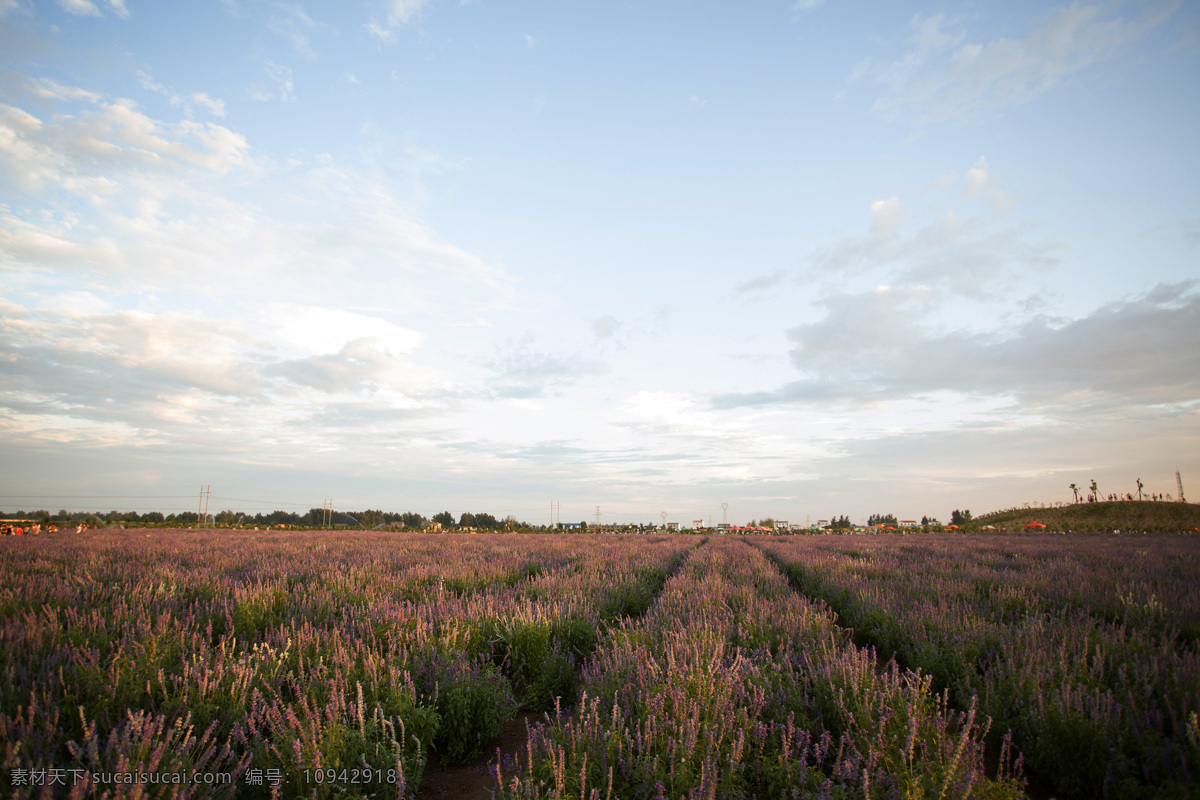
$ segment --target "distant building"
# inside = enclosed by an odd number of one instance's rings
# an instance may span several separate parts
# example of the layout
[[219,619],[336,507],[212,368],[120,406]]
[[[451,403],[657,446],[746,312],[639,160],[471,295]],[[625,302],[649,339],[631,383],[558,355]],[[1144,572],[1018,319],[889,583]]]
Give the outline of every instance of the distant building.
[[817,521],[817,526],[822,528],[826,527],[830,524],[828,519],[823,519]]
[[702,518],[698,520],[692,520],[692,527],[695,529],[700,529],[704,527],[704,522]]
[[665,527],[669,530],[678,531],[680,528],[680,522],[667,522]]
[[899,528],[914,528],[919,527],[919,523],[914,520],[900,520],[898,524]]

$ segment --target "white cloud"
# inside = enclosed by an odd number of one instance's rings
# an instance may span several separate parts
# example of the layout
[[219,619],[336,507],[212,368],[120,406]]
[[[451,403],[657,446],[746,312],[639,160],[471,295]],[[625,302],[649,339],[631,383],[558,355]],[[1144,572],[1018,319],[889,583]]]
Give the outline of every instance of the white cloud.
[[798,0],[791,6],[791,11],[795,14],[810,12],[814,11],[824,4],[824,0]]
[[606,315],[601,317],[591,320],[591,325],[597,342],[612,337],[621,326],[621,322],[611,315]]
[[245,87],[246,95],[248,98],[256,102],[267,102],[273,99],[274,95],[268,90],[260,84],[250,84]]
[[[198,107],[215,116],[223,118],[225,116],[224,101],[213,97],[204,92],[193,92],[185,96],[172,91],[159,82],[147,71],[139,69],[135,72],[139,83],[146,90],[161,94],[167,97],[172,105],[181,108],[189,119],[194,115],[194,109]],[[92,96],[88,99],[95,101],[99,100],[98,96]]]
[[[73,15],[82,16],[100,17],[102,15],[99,7],[90,0],[57,0],[57,4],[65,11]],[[123,19],[128,19],[130,14],[124,0],[105,0],[109,10],[117,16]],[[0,5],[0,17],[8,10],[17,7],[15,2],[6,2]]]
[[957,172],[951,172],[936,178],[931,181],[926,189],[926,193],[935,193],[945,188],[954,184],[958,180],[959,176]]
[[357,85],[361,83],[354,73],[350,72],[345,72],[343,78],[346,82],[351,85]]
[[101,98],[101,94],[77,87],[64,86],[50,79],[43,78],[28,82],[27,86],[31,92],[40,97],[51,100],[83,100],[97,103]]
[[524,39],[527,45],[527,47],[531,49],[535,47],[537,43],[535,37],[529,34],[524,34]]
[[317,54],[311,43],[311,34],[317,27],[322,27],[298,5],[276,4],[267,22],[268,30],[289,42],[297,54],[308,59],[315,59]]
[[191,95],[192,102],[196,105],[206,109],[215,116],[223,118],[225,115],[224,100],[211,98],[207,93],[201,92],[196,92]]
[[429,4],[426,0],[390,0],[387,4],[387,18],[389,26],[396,27],[406,25],[422,14]]
[[1159,286],[1142,295],[1106,305],[1077,320],[1059,320],[1035,316],[1016,328],[981,332],[947,329],[939,323],[939,297],[925,289],[880,287],[867,293],[831,292],[825,300],[825,318],[797,326],[787,333],[794,346],[791,360],[803,377],[773,392],[725,396],[717,401],[723,407],[790,402],[877,402],[947,390],[964,396],[1016,398],[1021,414],[1074,417],[1090,407],[1125,408],[1195,403],[1200,395],[1200,298],[1194,282]]
[[136,184],[152,175],[195,169],[220,174],[244,163],[248,148],[244,137],[218,125],[186,121],[172,124],[157,121],[139,112],[131,100],[98,101],[95,107],[75,116],[57,114],[48,125],[22,109],[0,105],[0,171],[25,192],[63,191],[101,203],[117,190],[114,178]]
[[[420,17],[430,6],[429,0],[388,0],[384,7],[385,22],[381,24],[373,19],[364,24],[364,27],[371,36],[384,44],[396,44],[398,29],[405,27]],[[527,42],[533,38],[527,36]]]
[[337,353],[353,341],[372,340],[385,351],[396,355],[411,353],[423,339],[418,332],[394,324],[383,319],[344,310],[300,305],[274,304],[261,309],[260,318],[270,331],[272,340],[305,356]]
[[364,27],[371,36],[384,44],[394,44],[397,40],[397,35],[395,31],[386,28],[373,21],[364,24]]
[[136,73],[140,85],[145,89],[155,92],[164,92],[164,85],[154,80],[153,76],[143,70],[139,69]]
[[99,17],[101,12],[98,7],[89,0],[57,0],[58,5],[64,10],[72,14],[80,16],[92,16]]
[[540,349],[532,337],[525,337],[517,341],[508,340],[503,346],[497,346],[493,357],[485,363],[492,373],[489,383],[498,396],[505,398],[530,398],[543,396],[549,391],[558,390],[587,376],[603,372],[604,365],[595,358],[576,353]]
[[782,270],[775,270],[773,272],[757,276],[736,285],[733,290],[734,294],[744,294],[763,291],[773,288],[783,282],[788,275]]
[[[897,197],[872,202],[869,234],[844,238],[835,244],[818,249],[809,258],[809,268],[800,274],[801,280],[838,280],[869,274],[891,285],[926,285],[978,300],[1015,287],[1017,278],[1057,268],[1062,244],[1056,240],[1031,238],[1036,226],[1026,223],[1010,223],[1002,227],[1001,218],[1013,208],[1013,200],[998,187],[986,158],[979,158],[967,173],[961,195],[945,198],[951,207],[938,218],[930,219],[919,227],[907,226],[909,211]],[[960,180],[954,172],[936,179],[925,191],[933,193]],[[959,207],[975,210],[974,198],[989,199],[991,214],[964,214]]]
[[1008,195],[997,187],[995,179],[990,175],[986,158],[981,156],[974,166],[967,172],[965,190],[966,196],[973,197],[985,194],[992,200],[992,211],[995,216],[1001,216],[1011,210],[1013,206],[1013,201]]
[[811,280],[826,280],[886,271],[889,283],[929,285],[964,296],[982,298],[999,288],[1008,288],[1016,276],[1036,270],[1043,271],[1057,267],[1061,244],[1050,239],[1030,240],[1028,228],[1023,226],[997,227],[990,221],[948,213],[938,220],[914,231],[910,236],[882,235],[873,228],[870,235],[847,238],[833,246],[819,250],[810,257],[811,266],[804,278]]
[[988,167],[986,158],[981,157],[976,163],[966,174],[966,191],[968,195],[975,196],[987,190],[990,186],[989,182]]
[[270,79],[275,82],[280,99],[285,102],[295,102],[297,98],[294,90],[293,73],[291,68],[268,60],[263,67]]
[[903,222],[906,216],[904,207],[896,196],[885,200],[880,200],[871,202],[872,232],[879,234],[891,232]]
[[1073,4],[1044,16],[1024,39],[997,39],[987,43],[964,43],[968,35],[942,14],[926,17],[919,14],[911,20],[910,49],[898,60],[872,70],[875,80],[887,88],[871,109],[886,117],[921,125],[945,122],[973,122],[1028,102],[1085,69],[1112,57],[1127,45],[1162,25],[1180,5],[1174,0],[1141,4],[1142,15],[1134,20],[1112,15],[1109,6]]

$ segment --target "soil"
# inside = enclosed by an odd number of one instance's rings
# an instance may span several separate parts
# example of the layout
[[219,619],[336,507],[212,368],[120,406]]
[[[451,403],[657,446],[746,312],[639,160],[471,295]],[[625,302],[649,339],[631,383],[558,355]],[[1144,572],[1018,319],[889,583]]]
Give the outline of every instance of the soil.
[[528,728],[545,718],[543,713],[525,712],[519,714],[505,726],[490,755],[471,763],[443,768],[434,757],[424,773],[416,800],[490,800],[494,795],[497,785],[494,770],[499,758],[503,760],[510,774],[512,761],[525,749],[528,739]]

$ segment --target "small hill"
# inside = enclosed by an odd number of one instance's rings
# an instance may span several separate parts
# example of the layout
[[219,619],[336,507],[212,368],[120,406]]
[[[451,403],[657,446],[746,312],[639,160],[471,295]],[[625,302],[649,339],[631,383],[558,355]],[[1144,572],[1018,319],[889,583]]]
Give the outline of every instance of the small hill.
[[1170,532],[1189,531],[1200,528],[1200,504],[1143,500],[1124,501],[1084,502],[1049,508],[1016,508],[992,512],[973,519],[964,529],[977,532],[987,525],[1010,530],[1019,529],[1033,521],[1045,524],[1048,530],[1097,531],[1133,531]]

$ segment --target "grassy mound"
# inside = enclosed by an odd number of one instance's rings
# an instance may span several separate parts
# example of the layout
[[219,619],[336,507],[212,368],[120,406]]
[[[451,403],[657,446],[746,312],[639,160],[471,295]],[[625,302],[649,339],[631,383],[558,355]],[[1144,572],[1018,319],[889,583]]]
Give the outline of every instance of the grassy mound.
[[1051,508],[1016,508],[992,512],[973,519],[964,529],[978,532],[987,524],[999,529],[1017,530],[1034,521],[1047,525],[1047,530],[1098,531],[1131,531],[1170,532],[1189,531],[1200,528],[1200,504],[1143,500],[1088,503],[1084,502]]

